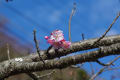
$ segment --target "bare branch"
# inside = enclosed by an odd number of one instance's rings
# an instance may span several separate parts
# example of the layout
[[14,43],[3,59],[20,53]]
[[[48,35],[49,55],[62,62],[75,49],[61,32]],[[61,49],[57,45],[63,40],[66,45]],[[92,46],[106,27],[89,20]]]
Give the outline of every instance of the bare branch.
[[[109,66],[109,64],[106,64],[102,63],[98,60],[96,60],[97,63],[103,66]],[[113,65],[113,64],[112,63],[112,65]]]
[[114,20],[113,19],[112,25],[111,23],[109,27],[102,36],[96,41],[95,41],[93,45],[95,45],[97,43],[106,36],[106,35],[110,30],[116,21],[119,17],[120,15],[120,11]]
[[8,76],[17,74],[21,73],[25,73],[39,71],[47,70],[52,69],[61,69],[67,67],[71,65],[74,65],[80,63],[93,61],[94,62],[100,58],[107,56],[114,55],[119,55],[120,53],[120,43],[116,43],[118,44],[114,44],[110,46],[104,47],[101,49],[95,50],[97,51],[92,51],[90,52],[77,55],[73,56],[70,56],[63,58],[56,60],[58,59],[50,60],[46,60],[45,63],[46,63],[44,66],[43,62],[23,62],[25,61],[18,62],[13,59],[14,60],[9,61],[5,61],[1,63],[0,64],[0,79],[2,79],[8,77]]
[[[75,42],[71,44],[70,48],[63,50],[65,49],[60,49],[59,48],[58,53],[55,53],[54,49],[51,49],[48,51],[49,55],[48,57],[46,53],[45,55],[46,51],[47,50],[42,50],[39,52],[43,55],[41,55],[42,59],[46,60],[47,58],[47,60],[50,59],[56,58],[62,56],[64,56],[71,53],[79,51],[91,49],[96,48],[100,46],[108,46],[112,44],[120,43],[120,35],[115,35],[117,36],[112,36],[104,37],[101,41],[97,43],[99,45],[96,45],[92,46],[95,41],[97,40],[97,38],[95,39],[91,39],[78,42]],[[36,62],[39,61],[39,56],[36,54],[30,54],[29,56],[25,57],[23,57],[23,60],[28,62],[32,62],[32,61]]]
[[85,38],[83,32],[82,35],[82,40],[86,39]]
[[[38,44],[36,37],[36,33],[35,29],[33,33],[34,35],[34,41],[36,46],[37,52],[39,56],[40,60],[42,60],[45,66],[45,63],[40,55],[40,52]],[[32,78],[34,80],[40,80],[38,79],[42,77],[37,75],[38,74],[32,73],[25,73]],[[50,46],[47,51],[47,55],[48,55],[48,51],[53,47],[51,46]]]
[[36,37],[36,30],[33,31],[34,36],[34,40],[37,52],[41,61],[45,64],[45,63],[40,54],[40,50],[38,44]]
[[73,6],[72,12],[71,12],[69,20],[69,41],[71,41],[71,23],[72,17],[75,13],[76,9],[76,3],[74,3]]
[[[73,43],[72,44],[70,48],[65,50],[62,49],[58,50],[58,52],[59,56],[63,56],[69,54],[73,52],[84,50],[96,48],[100,46],[105,46],[105,45],[109,47],[102,47],[100,50],[86,53],[82,54],[81,53],[81,58],[80,55],[78,60],[80,61],[77,61],[77,62],[73,64],[72,62],[68,62],[68,64],[67,65],[65,64],[67,66],[69,66],[70,65],[69,63],[71,63],[73,65],[80,63],[83,63],[88,61],[89,59],[89,61],[94,60],[94,61],[98,59],[99,58],[111,55],[115,55],[118,54],[119,56],[120,52],[120,35],[115,35],[117,36],[111,36],[103,38],[103,39],[98,42],[98,45],[92,46],[92,44],[98,39],[95,39],[85,40],[81,42],[77,42]],[[15,59],[11,59],[8,63],[8,61],[1,63],[0,64],[1,64],[0,67],[0,79],[8,76],[12,75],[14,74],[10,71],[12,70],[13,72],[15,68],[13,69],[9,68],[12,66],[11,62],[16,62]],[[39,61],[39,59],[38,55],[34,54],[30,54],[32,55],[21,58],[24,60],[22,62],[24,63],[23,67],[24,66],[26,65],[26,67],[28,63],[29,65],[33,63],[30,62],[37,61]],[[58,57],[54,51],[54,50],[51,49],[49,52],[50,56],[48,57],[45,55],[47,54],[43,54],[47,51],[41,50],[40,53],[44,55],[41,55],[41,56],[44,60],[47,59],[52,59]],[[39,63],[42,64],[38,67],[34,67],[36,66],[34,65],[31,66],[35,66],[31,68],[34,70],[29,70],[29,67],[27,71],[33,72],[38,71],[39,71],[47,69],[45,68],[50,69],[50,66],[46,67],[42,67],[44,66],[43,65],[40,61]],[[26,73],[25,71],[27,70],[23,70],[19,69],[20,71],[24,71],[23,72],[15,71],[14,75],[15,74],[20,73]],[[17,66],[15,67],[23,68],[21,65],[20,67],[19,64],[15,64],[13,65],[19,65]],[[6,68],[7,67],[9,67],[5,69],[4,66],[2,66],[2,64],[4,65],[7,64]],[[47,65],[46,66],[49,64],[49,65],[55,63],[53,62],[54,63],[47,63]],[[55,67],[55,66],[57,67],[58,65],[54,65],[54,69]],[[73,56],[74,59],[73,60],[74,62],[75,57]],[[4,69],[7,70],[9,71],[4,71]],[[82,61],[80,60],[79,59],[83,59]],[[61,62],[62,59],[64,58],[60,59]],[[46,61],[44,62],[48,62],[50,61]],[[68,59],[69,61],[69,58],[65,58]],[[61,63],[61,67],[62,65],[62,63],[60,62]],[[71,57],[70,60],[72,59]],[[64,67],[66,66],[63,66],[63,68]],[[37,70],[40,69],[42,70]],[[35,63],[37,62],[33,62]],[[111,45],[112,44],[114,45]],[[109,46],[110,45],[112,46]],[[58,61],[59,63],[59,60]],[[59,67],[60,69],[60,66]]]
[[[48,52],[49,54],[49,56],[46,56],[46,54],[43,54],[46,52],[42,51],[41,52],[43,55],[40,56],[44,59],[52,59],[57,57],[64,56],[71,53],[79,51],[91,49],[96,48],[102,46],[108,46],[112,44],[114,44],[120,42],[120,36],[118,35],[116,36],[112,36],[106,37],[103,39],[98,43],[97,44],[97,45],[92,46],[94,42],[95,41],[98,39],[93,39],[81,41],[79,42],[75,42],[71,44],[70,48],[63,50],[65,49],[59,49],[57,52],[57,54],[54,49],[52,49]],[[32,59],[32,60],[36,61],[32,58],[38,59],[35,57],[31,57]]]
[[119,56],[117,57],[113,60],[114,61],[109,62],[107,66],[105,66],[98,71],[100,72],[98,72],[91,77],[90,80],[93,80],[99,75],[107,68],[111,65],[114,63],[112,62],[115,62],[118,58],[119,60],[120,56]]

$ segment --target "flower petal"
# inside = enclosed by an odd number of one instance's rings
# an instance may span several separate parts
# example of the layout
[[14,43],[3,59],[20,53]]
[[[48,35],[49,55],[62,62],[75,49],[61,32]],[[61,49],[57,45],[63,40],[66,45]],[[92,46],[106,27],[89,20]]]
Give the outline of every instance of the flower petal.
[[65,42],[63,31],[59,30],[56,30],[52,32],[50,36],[45,36],[45,38],[49,44],[51,44],[54,48],[58,49],[59,48],[65,48],[65,49],[70,47],[71,43],[72,42],[66,41]]
[[45,39],[48,39],[50,37],[46,36],[45,35]]

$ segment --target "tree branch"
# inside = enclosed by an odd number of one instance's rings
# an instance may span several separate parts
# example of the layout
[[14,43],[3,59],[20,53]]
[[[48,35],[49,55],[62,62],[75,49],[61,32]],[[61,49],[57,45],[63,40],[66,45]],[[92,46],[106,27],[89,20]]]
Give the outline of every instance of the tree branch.
[[[112,44],[119,43],[120,43],[120,35],[115,35],[117,36],[112,36],[104,37],[101,41],[97,43],[97,45],[92,46],[94,43],[98,38],[86,40],[78,42],[75,42],[71,44],[70,48],[66,49],[67,50],[61,49],[59,49],[56,54],[54,50],[55,49],[51,49],[48,51],[49,55],[48,57],[46,53],[45,55],[46,51],[47,50],[41,50],[40,52],[42,59],[46,60],[47,59],[52,59],[57,57],[64,56],[71,53],[79,51],[91,49],[96,48],[102,46],[108,46]],[[39,59],[38,55],[34,54],[29,55],[31,56],[23,57],[24,61],[28,61],[29,62],[34,61],[35,62],[39,61]]]
[[107,56],[114,55],[119,55],[120,53],[120,43],[116,43],[118,44],[114,44],[110,46],[102,47],[102,48],[95,51],[93,51],[86,53],[73,56],[71,56],[59,59],[58,61],[57,59],[51,60],[45,60],[46,65],[44,66],[43,62],[23,62],[25,61],[18,62],[14,60],[9,61],[5,61],[1,63],[0,64],[0,79],[2,79],[8,77],[8,76],[17,74],[21,73],[25,73],[39,71],[47,70],[52,69],[59,69],[64,68],[68,66],[73,65],[80,63],[86,62],[95,61],[100,58]]
[[40,51],[36,37],[36,30],[33,31],[34,36],[34,40],[37,52],[37,54],[38,54],[41,61],[45,64],[45,63],[41,56],[40,55]]
[[[98,60],[96,60],[97,63],[103,66],[109,66],[109,64],[105,64],[101,62]],[[112,63],[112,65],[113,65],[113,64]]]
[[[40,50],[40,52],[42,59],[46,60],[56,58],[62,56],[64,56],[71,53],[79,51],[91,49],[96,48],[100,46],[108,46],[112,44],[119,43],[120,43],[120,35],[115,35],[117,36],[112,36],[104,37],[104,39],[102,39],[99,43],[98,41],[98,45],[96,45],[92,46],[95,40],[96,41],[98,38],[86,40],[78,42],[75,42],[71,44],[70,48],[66,49],[67,50],[61,49],[60,50],[59,48],[58,53],[55,53],[54,49],[51,49],[47,52],[49,52],[49,56],[46,55],[48,54],[45,54],[47,50]],[[23,61],[26,62],[35,62],[40,61],[40,59],[38,55],[36,54],[31,54],[28,56],[22,57]],[[14,61],[14,59],[9,60],[12,61]]]

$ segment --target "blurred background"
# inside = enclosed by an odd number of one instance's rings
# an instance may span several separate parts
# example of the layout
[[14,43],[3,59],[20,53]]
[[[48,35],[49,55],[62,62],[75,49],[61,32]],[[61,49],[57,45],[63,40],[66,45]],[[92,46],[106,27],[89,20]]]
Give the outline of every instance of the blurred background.
[[[84,34],[85,39],[87,39],[99,37],[103,34],[112,22],[120,10],[120,0],[0,0],[0,61],[7,60],[7,48],[6,44],[9,44],[10,52],[10,56],[11,58],[28,55],[29,54],[33,52],[35,52],[35,45],[33,39],[33,30],[36,29],[37,31],[37,41],[38,39],[40,49],[47,49],[50,45],[46,43],[46,41],[43,36],[49,36],[52,31],[58,29],[62,30],[64,33],[65,39],[68,40],[68,22],[73,6],[74,1],[77,5],[76,8],[77,8],[75,13],[73,17],[72,16],[71,28],[71,32],[72,42],[83,40],[81,34]],[[58,74],[54,75],[54,79],[53,78],[50,80],[88,80],[88,79],[92,72],[92,68],[94,69],[94,73],[96,73],[101,67],[103,67],[98,64],[90,62],[92,63],[86,63],[80,68],[82,69],[75,69],[67,68],[62,71],[62,72],[58,70]],[[118,71],[113,71],[105,72],[99,76],[97,80],[119,80],[119,76],[118,73],[120,73],[119,69]],[[112,28],[107,35],[113,35],[120,34],[120,19],[118,19],[114,26]],[[9,80],[30,80],[30,79],[27,75],[23,74],[22,74],[16,77],[14,76],[7,79]],[[109,56],[111,57],[102,58],[101,60],[106,63],[114,58],[114,56]],[[82,51],[84,52],[79,52],[71,54],[73,55],[80,54],[88,51]],[[116,66],[120,66],[119,61],[119,59],[117,63],[116,61]],[[44,73],[42,74],[50,72],[48,70],[47,72],[42,72]],[[70,78],[66,78],[66,76],[71,76]],[[48,79],[46,78],[45,80],[49,80],[49,77]],[[115,75],[113,74],[111,73],[115,73]],[[64,72],[69,72],[67,73]],[[67,75],[64,74],[69,74]],[[20,76],[25,76],[23,77]]]

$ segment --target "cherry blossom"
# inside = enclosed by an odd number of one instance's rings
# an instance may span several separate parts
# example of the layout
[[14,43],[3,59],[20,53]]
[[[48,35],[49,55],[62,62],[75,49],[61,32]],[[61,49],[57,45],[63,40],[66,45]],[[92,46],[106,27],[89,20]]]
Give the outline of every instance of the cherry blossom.
[[62,48],[66,49],[70,47],[71,43],[70,41],[66,41],[64,38],[64,36],[63,31],[59,30],[56,30],[52,32],[50,36],[45,36],[45,38],[49,44],[51,44],[54,48],[59,49],[57,48]]

